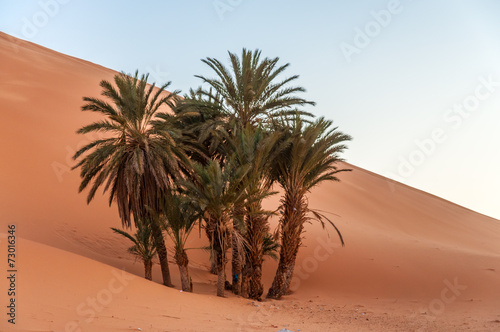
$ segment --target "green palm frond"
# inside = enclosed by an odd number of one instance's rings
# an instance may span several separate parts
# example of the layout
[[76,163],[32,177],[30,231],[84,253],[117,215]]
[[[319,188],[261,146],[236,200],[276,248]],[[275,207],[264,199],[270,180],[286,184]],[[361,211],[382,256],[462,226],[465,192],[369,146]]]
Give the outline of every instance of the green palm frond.
[[298,114],[302,116],[312,116],[307,112],[296,110],[303,105],[314,105],[314,103],[297,96],[306,89],[290,86],[298,79],[296,75],[280,80],[281,76],[289,65],[278,65],[279,59],[262,58],[259,50],[251,51],[243,49],[240,57],[234,53],[229,52],[229,66],[225,66],[221,61],[213,58],[207,58],[202,60],[215,74],[215,78],[208,78],[204,76],[197,76],[209,88],[199,88],[191,91],[179,105],[177,113],[193,134],[205,148],[211,158],[224,162],[224,157],[232,153],[228,139],[237,135],[239,131],[248,126],[255,128],[261,126],[269,128],[275,128],[277,118],[292,118]]
[[161,208],[162,213],[160,218],[162,226],[166,231],[174,243],[175,250],[179,252],[186,250],[185,245],[188,238],[195,225],[202,217],[202,211],[191,201],[186,198],[185,194],[172,192],[162,197]]
[[270,257],[275,260],[278,260],[278,255],[279,243],[275,240],[271,234],[267,233],[264,237],[263,244],[263,254]]
[[156,253],[156,243],[151,228],[147,222],[141,222],[136,223],[138,227],[136,231],[133,235],[123,230],[115,228],[111,228],[114,232],[121,235],[131,241],[134,244],[128,248],[129,252],[144,261],[152,260]]
[[245,126],[248,122],[255,126],[255,122],[258,118],[272,116],[275,111],[289,109],[293,106],[300,106],[313,103],[297,97],[293,94],[306,91],[302,88],[294,88],[287,86],[299,77],[297,76],[289,77],[280,82],[276,82],[277,77],[290,65],[277,66],[278,58],[271,59],[267,58],[261,60],[261,52],[257,50],[253,52],[243,49],[240,60],[236,54],[229,52],[231,67],[227,68],[218,60],[211,58],[202,61],[218,74],[216,79],[209,79],[202,76],[198,76],[221,96],[229,109],[227,113],[232,114]]
[[315,186],[320,183],[327,180],[333,180],[338,181],[335,175],[341,172],[350,171],[349,169],[338,169],[337,163],[344,160],[339,156],[347,147],[344,143],[352,139],[350,136],[338,131],[336,127],[330,129],[332,122],[323,118],[317,119],[314,123],[308,124],[297,118],[289,130],[288,135],[290,140],[290,144],[279,159],[281,161],[275,165],[274,175],[280,183],[285,188],[292,183],[299,184],[304,191],[308,191]]
[[341,246],[345,246],[345,243],[342,235],[340,231],[334,223],[327,217],[322,213],[317,210],[312,209],[308,209],[309,212],[313,214],[314,218],[308,218],[311,219],[319,220],[324,230],[325,228],[325,221],[327,221],[335,230],[341,242]]
[[183,193],[185,193],[186,202],[195,206],[201,211],[204,220],[207,233],[211,239],[211,244],[217,251],[224,251],[228,243],[227,241],[231,233],[233,226],[231,217],[233,213],[235,205],[244,203],[245,197],[245,187],[241,185],[249,169],[248,167],[237,167],[233,161],[229,161],[223,168],[217,161],[212,160],[206,165],[194,163],[194,178],[187,180],[181,180],[179,184]]
[[170,86],[170,82],[159,87],[148,83],[148,75],[140,75],[136,72],[133,77],[123,73],[115,75],[113,83],[104,80],[100,83],[103,99],[84,97],[84,104],[81,110],[102,113],[106,118],[80,128],[76,133],[83,134],[93,132],[102,133],[103,137],[93,141],[78,150],[73,157],[77,162],[74,168],[80,168],[81,183],[79,188],[80,192],[90,187],[86,201],[91,202],[99,188],[103,188],[105,192],[109,190],[109,203],[116,202],[123,225],[130,226],[133,215],[148,216],[147,208],[158,211],[158,196],[170,190],[175,180],[184,174],[188,174],[190,169],[190,160],[188,156],[188,150],[193,148],[177,123],[175,117],[167,112],[178,103],[177,90],[171,93],[165,90]]

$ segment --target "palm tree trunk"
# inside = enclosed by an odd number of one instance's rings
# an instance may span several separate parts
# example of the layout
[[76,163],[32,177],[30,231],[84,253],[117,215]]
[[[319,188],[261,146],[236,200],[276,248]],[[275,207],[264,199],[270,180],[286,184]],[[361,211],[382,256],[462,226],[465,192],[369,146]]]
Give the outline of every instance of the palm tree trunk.
[[241,296],[248,298],[249,283],[250,267],[249,261],[246,261],[244,268],[243,266],[241,285]]
[[150,280],[152,280],[152,260],[145,260],[144,263],[145,275],[145,279]]
[[248,259],[249,263],[248,276],[248,297],[260,301],[263,293],[263,285],[261,281],[262,277],[263,250],[264,242],[264,236],[268,231],[267,219],[262,215],[254,214],[262,210],[259,203],[255,203],[250,209],[246,219],[247,228],[246,237],[248,248]]
[[164,285],[169,287],[173,287],[171,280],[168,262],[167,251],[164,241],[165,240],[161,240],[156,246],[157,251],[160,263],[161,270],[162,274],[163,282]]
[[225,270],[225,262],[224,253],[221,252],[223,251],[218,251],[217,260],[217,273],[218,277],[217,282],[217,296],[222,297],[226,296],[225,295],[225,283],[226,279]]
[[260,301],[261,301],[261,297],[263,293],[263,284],[261,283],[262,273],[262,264],[255,266],[249,271],[251,271],[249,279],[249,283],[248,296],[250,299],[254,299]]
[[180,251],[176,251],[175,257],[174,257],[179,268],[180,275],[181,279],[181,283],[182,291],[191,292],[192,292],[192,283],[191,279],[189,275],[188,266],[189,261],[186,252],[183,250],[178,250]]
[[210,254],[210,268],[209,272],[212,274],[216,275],[218,274],[217,269],[217,257],[215,251],[213,250],[214,246],[211,232],[208,227],[205,227],[206,234],[208,239],[209,239],[209,244],[211,249]]
[[289,248],[292,249],[289,253],[286,253],[287,249],[280,252],[280,258],[276,274],[271,287],[268,292],[267,298],[280,299],[284,295],[286,295],[289,291],[290,283],[292,279],[295,263],[296,257],[298,252],[299,246],[295,246],[295,248]]
[[296,257],[298,250],[298,246],[296,247],[295,254],[290,257],[286,256],[287,255],[280,256],[280,259],[276,274],[271,287],[268,292],[267,298],[279,299],[290,292],[290,286],[293,275]]
[[240,295],[241,291],[242,266],[241,255],[240,249],[237,243],[237,240],[235,236],[233,236],[232,241],[232,290],[235,295]]
[[[234,294],[239,295],[241,294],[242,278],[242,271],[244,262],[243,257],[244,253],[238,244],[238,238],[235,236],[233,236],[231,245],[232,251],[232,290]],[[233,230],[241,235],[240,225],[236,218],[243,219],[244,215],[244,208],[241,206],[236,206],[234,209],[234,213],[235,217],[233,220]]]
[[280,259],[279,263],[271,288],[269,289],[266,297],[269,298],[275,299],[279,299],[284,295],[282,291],[285,287],[286,276],[288,272],[287,269],[287,263],[283,260],[282,260],[280,256]]
[[213,252],[211,253],[210,262],[210,268],[209,272],[212,274],[216,275],[218,274],[217,269],[217,258],[215,252]]
[[179,267],[180,274],[181,278],[181,282],[182,290],[186,292],[192,292],[193,290],[193,286],[191,277],[189,275],[188,267],[187,265],[183,266],[184,265],[178,265]]
[[296,259],[299,248],[301,244],[301,237],[303,229],[303,225],[305,218],[305,213],[307,205],[303,194],[290,190],[285,193],[284,202],[284,212],[281,221],[281,243],[279,264],[271,287],[268,292],[267,298],[279,299],[289,291],[290,283],[292,279]]
[[[287,273],[286,274],[286,280],[285,284],[286,288],[285,293],[287,295],[291,293],[290,287],[293,276],[295,264],[296,262],[296,258],[295,258],[288,269]],[[297,251],[298,253],[298,250]]]
[[207,221],[206,230],[213,247],[211,248],[216,255],[217,269],[218,280],[217,278],[217,296],[224,297],[225,293],[226,280],[225,269],[227,261],[226,257],[226,253],[228,246],[231,242],[231,236],[230,229],[227,229],[226,227],[230,221],[225,219],[225,217],[220,218],[222,219],[211,218]]
[[158,224],[154,220],[151,224],[152,231],[154,236],[156,240],[156,248],[160,263],[161,270],[162,274],[163,282],[164,286],[173,287],[170,274],[168,262],[167,251],[164,240],[162,231]]

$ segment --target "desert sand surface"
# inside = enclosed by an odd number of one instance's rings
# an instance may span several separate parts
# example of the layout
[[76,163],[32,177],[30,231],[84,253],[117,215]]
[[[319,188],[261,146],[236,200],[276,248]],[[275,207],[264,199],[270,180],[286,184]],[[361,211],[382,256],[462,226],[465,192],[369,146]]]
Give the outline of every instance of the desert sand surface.
[[[154,265],[153,282],[143,279],[143,265],[126,252],[128,243],[108,228],[121,226],[115,206],[109,207],[105,196],[100,194],[87,206],[85,194],[78,194],[79,171],[71,171],[73,152],[93,138],[75,134],[77,129],[95,119],[95,115],[79,111],[83,96],[99,96],[101,79],[111,80],[115,71],[0,33],[0,140],[2,155],[0,159],[0,296],[1,306],[0,331],[277,331],[284,328],[298,331],[500,331],[500,221],[346,163],[353,171],[340,174],[341,183],[329,183],[314,189],[309,196],[310,207],[327,212],[345,236],[346,246],[342,248],[333,229],[325,231],[317,224],[307,225],[303,247],[299,253],[291,294],[281,300],[251,301],[228,293],[226,298],[216,298],[216,277],[208,273],[208,253],[198,249],[189,250],[190,270],[194,283],[194,294],[181,292],[178,271],[170,251],[170,268],[176,289],[162,286],[159,265]],[[8,324],[7,233],[10,224],[15,224],[17,237],[16,324]],[[268,290],[277,264],[269,258],[264,264],[264,285]],[[207,243],[194,231],[188,247],[199,248]],[[266,201],[266,207],[276,209],[279,199],[278,195]]]

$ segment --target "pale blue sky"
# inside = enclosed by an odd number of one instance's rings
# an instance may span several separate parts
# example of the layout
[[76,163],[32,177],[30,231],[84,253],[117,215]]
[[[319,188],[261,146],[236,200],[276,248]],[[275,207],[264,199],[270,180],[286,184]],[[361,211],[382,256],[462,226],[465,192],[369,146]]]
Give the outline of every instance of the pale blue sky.
[[488,1],[423,1],[263,1],[259,0],[149,1],[42,0],[38,1],[3,0],[0,4],[0,30],[10,34],[77,57],[120,71],[132,72],[136,69],[149,73],[157,82],[172,81],[172,87],[184,92],[200,83],[194,74],[209,74],[200,59],[208,56],[227,60],[227,50],[240,53],[242,47],[262,50],[264,56],[279,56],[283,63],[291,63],[287,75],[300,74],[299,84],[307,89],[306,98],[318,102],[312,112],[333,119],[340,128],[354,137],[345,156],[349,162],[494,217],[500,218],[500,82],[500,48],[500,1]]

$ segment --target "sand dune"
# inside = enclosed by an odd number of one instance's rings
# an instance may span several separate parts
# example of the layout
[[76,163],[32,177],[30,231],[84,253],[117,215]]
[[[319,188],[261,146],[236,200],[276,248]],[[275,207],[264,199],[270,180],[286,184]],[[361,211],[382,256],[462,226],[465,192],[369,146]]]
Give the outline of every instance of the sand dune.
[[[341,174],[341,183],[326,184],[314,189],[309,197],[310,207],[328,212],[345,237],[346,246],[342,249],[333,231],[325,232],[316,224],[308,225],[303,247],[299,255],[291,294],[282,300],[257,303],[230,295],[225,299],[215,297],[215,277],[206,272],[207,254],[200,250],[189,250],[195,294],[184,293],[142,279],[143,267],[126,253],[127,244],[108,229],[120,225],[115,206],[109,207],[106,198],[100,195],[88,206],[84,194],[78,194],[79,172],[69,171],[74,162],[69,157],[91,138],[75,134],[76,129],[94,119],[95,115],[81,112],[82,96],[100,95],[100,79],[113,79],[114,71],[0,33],[1,86],[0,91],[0,138],[2,153],[0,161],[0,266],[5,272],[7,224],[16,224],[18,240],[18,290],[17,325],[11,326],[2,312],[0,330],[61,331],[131,331],[141,329],[145,331],[275,331],[285,327],[295,331],[341,331],[406,330],[421,331],[500,330],[500,222],[437,197],[390,180],[353,165],[344,164],[354,171]],[[264,280],[266,289],[270,286],[276,264],[268,260],[265,264]],[[7,280],[2,276],[0,283],[0,298],[3,309],[7,304]],[[205,241],[193,234],[190,246],[199,248]],[[177,268],[171,264],[174,283],[180,287]],[[277,208],[277,195],[265,203],[270,208]],[[160,270],[156,265],[153,279],[160,281]],[[88,303],[96,298],[95,307]]]

